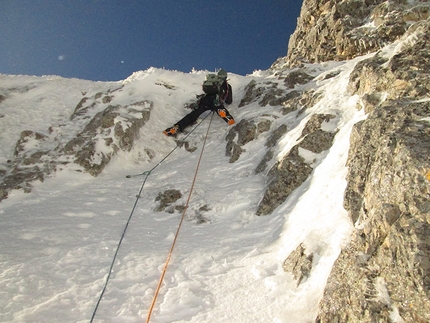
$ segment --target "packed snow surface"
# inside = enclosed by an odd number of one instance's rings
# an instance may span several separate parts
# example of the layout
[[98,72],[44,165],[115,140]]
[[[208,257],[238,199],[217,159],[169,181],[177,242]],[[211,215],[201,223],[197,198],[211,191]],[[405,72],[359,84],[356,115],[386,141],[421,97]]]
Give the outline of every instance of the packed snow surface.
[[[234,90],[234,102],[228,108],[237,121],[266,115],[273,123],[272,130],[285,123],[289,130],[279,142],[273,163],[286,155],[297,142],[306,123],[313,114],[330,113],[337,117],[323,126],[325,131],[338,131],[332,147],[319,155],[301,149],[300,156],[312,162],[313,174],[270,215],[257,217],[255,212],[268,184],[266,173],[255,174],[254,170],[265,154],[265,142],[270,132],[247,144],[239,160],[231,164],[225,153],[225,139],[230,127],[216,115],[206,117],[187,139],[199,149],[192,153],[180,147],[149,174],[139,199],[138,193],[146,176],[125,177],[150,170],[177,146],[174,140],[163,135],[161,131],[188,113],[183,104],[199,94],[206,71],[193,71],[187,74],[159,69],[137,72],[122,82],[95,82],[51,76],[41,77],[0,75],[1,88],[16,89],[0,106],[0,164],[11,158],[21,131],[30,129],[46,134],[49,127],[59,133],[76,134],[82,125],[71,122],[69,117],[84,94],[123,88],[114,95],[125,105],[133,101],[149,100],[155,103],[149,121],[142,127],[140,138],[131,151],[119,153],[99,177],[95,178],[70,166],[60,170],[42,183],[36,182],[31,193],[16,190],[0,203],[0,322],[88,322],[94,314],[94,322],[142,322],[146,319],[159,279],[183,213],[156,212],[158,194],[168,189],[178,189],[184,194],[178,204],[186,204],[205,136],[209,128],[207,141],[190,200],[151,318],[151,322],[282,322],[301,323],[314,321],[327,279],[333,264],[351,234],[352,224],[342,205],[347,173],[346,163],[352,126],[366,116],[356,108],[358,99],[346,92],[349,75],[357,61],[307,66],[316,78],[304,88],[320,92],[321,100],[299,117],[297,111],[283,116],[277,107],[262,107],[255,102],[238,108],[248,82],[278,81],[269,71],[259,71],[247,76],[228,74]],[[283,261],[301,244],[314,255],[311,274],[298,285],[291,273],[283,271]],[[104,286],[113,257],[119,251],[105,292],[95,314],[95,307]],[[137,203],[119,249],[118,245],[137,198]]]

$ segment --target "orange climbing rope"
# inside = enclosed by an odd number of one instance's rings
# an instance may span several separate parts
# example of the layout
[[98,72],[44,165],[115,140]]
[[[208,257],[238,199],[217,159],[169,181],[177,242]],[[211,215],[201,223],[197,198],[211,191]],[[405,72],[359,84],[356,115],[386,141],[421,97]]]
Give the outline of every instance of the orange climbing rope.
[[153,299],[147,315],[146,323],[149,323],[156,301],[160,289],[168,266],[175,246],[176,241],[178,237],[182,223],[184,219],[194,187],[201,161],[205,147],[209,131],[214,114],[212,112],[212,116],[210,120],[206,135],[204,139],[203,145],[194,176],[191,187],[185,207],[174,238],[163,269],[158,284],[156,291],[155,291]]

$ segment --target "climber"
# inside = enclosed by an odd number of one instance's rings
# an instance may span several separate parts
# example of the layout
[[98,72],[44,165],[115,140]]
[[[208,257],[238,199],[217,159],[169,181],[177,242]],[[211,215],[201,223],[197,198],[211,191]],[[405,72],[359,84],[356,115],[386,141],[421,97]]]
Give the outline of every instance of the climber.
[[235,123],[234,119],[229,112],[224,106],[224,104],[232,104],[232,89],[231,85],[227,83],[227,72],[221,68],[217,74],[208,74],[202,86],[204,94],[197,96],[198,101],[195,105],[195,109],[184,117],[173,126],[165,130],[164,134],[168,136],[172,136],[184,130],[188,126],[197,120],[198,117],[204,112],[209,110],[214,111],[231,126]]

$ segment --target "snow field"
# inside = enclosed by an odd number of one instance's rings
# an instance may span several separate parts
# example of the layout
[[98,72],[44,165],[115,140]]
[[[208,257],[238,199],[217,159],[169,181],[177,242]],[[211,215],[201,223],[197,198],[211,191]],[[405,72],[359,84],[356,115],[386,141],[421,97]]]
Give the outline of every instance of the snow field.
[[[267,184],[264,172],[255,176],[254,171],[265,152],[264,143],[270,133],[264,133],[256,140],[244,146],[245,151],[236,163],[230,164],[225,154],[225,137],[230,128],[217,115],[213,117],[193,194],[150,322],[280,322],[303,323],[313,321],[332,265],[349,236],[352,226],[342,206],[350,132],[354,123],[364,118],[363,112],[356,109],[357,99],[344,94],[348,79],[356,60],[342,64],[336,63],[313,67],[318,75],[340,70],[338,75],[329,79],[319,78],[311,86],[322,93],[323,98],[300,118],[294,113],[284,116],[274,107],[260,107],[256,102],[238,109],[239,102],[250,80],[273,80],[273,75],[260,71],[250,76],[229,75],[234,91],[234,103],[228,108],[236,120],[272,114],[274,122],[271,131],[286,122],[289,131],[278,143],[275,155],[279,160],[294,146],[312,113],[333,113],[337,117],[323,127],[339,131],[330,150],[317,155],[303,150],[303,157],[313,160],[314,171],[307,181],[270,215],[261,218],[254,215]],[[0,242],[0,322],[89,322],[104,283],[117,246],[145,176],[125,178],[126,174],[138,174],[151,169],[176,146],[174,139],[163,136],[161,132],[188,112],[182,106],[198,94],[206,71],[194,71],[189,74],[157,69],[137,72],[121,83],[95,83],[79,80],[64,80],[65,87],[42,79],[23,76],[19,78],[21,83],[36,83],[37,92],[29,91],[24,99],[35,104],[30,115],[18,96],[13,98],[19,107],[6,106],[0,126],[8,135],[1,139],[2,147],[0,159],[7,160],[21,131],[27,129],[45,131],[53,124],[65,123],[57,132],[78,133],[80,125],[66,121],[81,96],[81,90],[91,86],[96,91],[122,88],[114,93],[115,100],[125,105],[146,100],[154,102],[150,120],[141,130],[141,137],[130,153],[121,152],[97,179],[67,168],[42,183],[37,183],[29,195],[16,190],[0,204],[1,227]],[[107,289],[93,322],[142,322],[145,318],[181,217],[180,213],[155,212],[157,194],[168,189],[178,189],[184,194],[179,204],[186,203],[210,116],[189,136],[189,141],[198,148],[193,154],[180,147],[149,175],[119,251]],[[282,263],[301,242],[315,255],[311,275],[298,286],[290,273],[283,272]],[[6,88],[17,80],[2,75],[1,81]],[[56,93],[51,102],[42,93]],[[206,212],[198,211],[205,204],[210,209]],[[59,97],[64,99],[64,106],[58,106]],[[144,151],[151,151],[152,158]]]

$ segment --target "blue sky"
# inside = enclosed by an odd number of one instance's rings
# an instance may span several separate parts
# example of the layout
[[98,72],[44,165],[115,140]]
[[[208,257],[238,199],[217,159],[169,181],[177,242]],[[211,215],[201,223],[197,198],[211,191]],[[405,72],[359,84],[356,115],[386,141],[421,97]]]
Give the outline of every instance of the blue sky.
[[294,32],[302,4],[302,0],[228,0],[208,1],[186,0],[47,0],[0,0],[0,74],[57,75],[99,81],[115,81],[125,79],[134,72],[152,67],[189,72],[193,68],[200,70],[214,70],[221,67],[230,72],[245,75],[259,69],[267,69],[279,57],[286,55],[289,37]]

